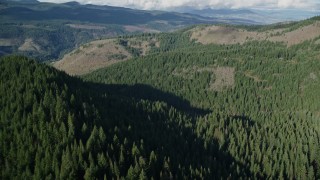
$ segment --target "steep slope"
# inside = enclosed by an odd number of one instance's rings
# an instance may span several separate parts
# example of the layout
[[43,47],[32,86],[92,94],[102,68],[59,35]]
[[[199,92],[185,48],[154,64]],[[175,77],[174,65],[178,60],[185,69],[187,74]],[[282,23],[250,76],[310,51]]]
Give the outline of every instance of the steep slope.
[[[1,156],[1,179],[22,178],[57,178],[78,177],[85,173],[79,161],[71,158],[71,156],[79,158],[83,158],[83,164],[88,157],[82,157],[88,155],[85,151],[86,144],[83,144],[89,139],[95,141],[95,145],[99,145],[105,138],[104,132],[99,125],[95,126],[94,122],[99,120],[98,114],[95,114],[95,110],[93,106],[88,104],[88,99],[84,100],[80,91],[76,92],[74,88],[76,87],[79,80],[74,81],[63,73],[60,73],[52,68],[46,67],[35,62],[19,57],[9,57],[0,60],[1,78],[0,94],[1,118]],[[100,136],[93,137],[99,130]],[[100,148],[94,152],[102,152]]]
[[93,41],[89,43],[85,44],[71,52],[67,54],[60,60],[53,63],[53,66],[60,70],[62,70],[71,75],[82,75],[93,71],[97,69],[109,66],[113,64],[128,60],[133,57],[144,56],[151,52],[155,48],[159,48],[161,43],[156,39],[161,36],[154,34],[144,34],[140,35],[132,36],[127,36],[111,39]]
[[79,48],[67,54],[60,60],[54,63],[53,66],[60,70],[62,70],[72,75],[79,75],[87,73],[102,67],[105,67],[118,62],[124,61],[131,58],[132,55],[124,48],[115,42],[115,39],[108,39],[106,40],[100,40],[91,42],[83,45]]
[[195,123],[189,112],[184,112],[186,106],[175,105],[181,109],[181,112],[163,102],[146,100],[140,97],[121,93],[129,88],[131,92],[147,91],[152,95],[165,96],[174,99],[181,104],[187,103],[174,96],[146,86],[122,86],[87,83],[69,76],[43,64],[39,64],[22,57],[7,57],[0,60],[0,126],[0,179],[7,179],[109,179],[124,178],[131,179],[194,178],[236,177],[245,176],[248,171],[236,172],[236,168],[243,169],[243,165],[234,160],[228,153],[220,151],[217,140],[205,141],[201,136],[195,132]]

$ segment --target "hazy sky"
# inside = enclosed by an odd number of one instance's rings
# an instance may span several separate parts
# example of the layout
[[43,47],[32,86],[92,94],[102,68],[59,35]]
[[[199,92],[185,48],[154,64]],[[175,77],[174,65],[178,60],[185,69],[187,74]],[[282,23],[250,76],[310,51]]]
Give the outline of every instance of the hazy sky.
[[[273,8],[293,8],[307,10],[320,10],[320,0],[75,0],[82,4],[89,4],[106,5],[128,7],[132,7],[140,9],[159,9],[164,10],[169,8],[173,8],[177,7],[186,6],[196,7],[200,9],[209,7],[214,8],[260,8],[264,9],[264,8],[268,9]],[[66,2],[74,0],[39,0],[42,2],[50,2],[59,3]]]

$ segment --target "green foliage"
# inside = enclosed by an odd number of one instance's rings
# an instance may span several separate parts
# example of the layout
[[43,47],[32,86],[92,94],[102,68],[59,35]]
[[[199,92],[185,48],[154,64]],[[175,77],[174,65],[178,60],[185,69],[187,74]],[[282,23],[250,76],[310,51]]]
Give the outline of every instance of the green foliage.
[[[318,38],[288,48],[284,44],[264,41],[232,45],[202,45],[190,41],[188,31],[183,31],[178,33],[166,34],[145,34],[134,37],[139,40],[156,39],[161,46],[153,46],[147,56],[113,65],[79,78],[71,77],[50,67],[22,57],[5,57],[0,60],[0,179],[166,179],[315,179],[320,179],[320,119],[319,108],[320,68]],[[121,37],[118,42],[126,47],[129,37]]]
[[[145,99],[163,101],[188,114],[192,115],[195,119],[191,123],[197,134],[204,141],[203,148],[208,149],[215,147],[224,153],[229,154],[239,164],[229,167],[234,170],[229,175],[233,177],[279,178],[289,179],[310,177],[311,179],[318,178],[319,167],[318,163],[319,159],[315,154],[320,143],[319,138],[320,133],[319,112],[320,105],[318,101],[320,97],[318,91],[319,87],[319,53],[313,41],[307,41],[298,45],[288,48],[280,43],[262,42],[252,42],[241,45],[230,45],[226,46],[194,44],[190,46],[183,47],[168,43],[168,51],[164,48],[161,53],[155,53],[148,56],[108,67],[84,76],[84,80],[108,84],[118,84],[119,87],[111,90],[126,96]],[[234,77],[234,84],[220,89],[212,88],[217,79],[226,76],[227,71],[222,68],[234,68],[234,74],[229,72],[228,76]],[[197,168],[190,168],[190,173],[199,177],[207,177]],[[164,161],[163,167],[175,167]],[[162,176],[171,177],[170,173],[162,172]],[[208,156],[204,153],[196,157],[203,157],[207,160]],[[220,172],[214,168],[209,172]],[[156,93],[148,89],[158,89]],[[215,159],[219,162],[224,159]],[[205,162],[202,167],[206,169]]]
[[160,47],[159,48],[155,47],[152,49],[150,53],[154,53],[165,52],[177,49],[186,48],[186,49],[194,46],[194,43],[190,41],[190,34],[184,31],[188,30],[186,29],[180,31],[168,34],[169,33],[163,33],[156,36],[156,38],[159,42],[160,43]]
[[[197,136],[192,118],[179,111],[163,102],[143,100],[138,98],[124,96],[113,91],[114,87],[100,84],[85,83],[78,79],[72,78],[45,65],[37,63],[22,57],[7,57],[0,60],[1,79],[0,94],[0,139],[2,143],[0,158],[1,179],[17,178],[38,179],[50,178],[55,179],[97,179],[108,178],[148,179],[152,177],[156,179],[168,177],[179,179],[185,177],[195,178],[200,177],[227,177],[233,171],[232,166],[238,164],[212,144],[211,149],[205,149],[203,139]],[[218,157],[226,161],[215,161],[213,169],[211,159],[218,159]],[[216,169],[220,174],[212,174]],[[239,175],[233,173],[234,178]]]

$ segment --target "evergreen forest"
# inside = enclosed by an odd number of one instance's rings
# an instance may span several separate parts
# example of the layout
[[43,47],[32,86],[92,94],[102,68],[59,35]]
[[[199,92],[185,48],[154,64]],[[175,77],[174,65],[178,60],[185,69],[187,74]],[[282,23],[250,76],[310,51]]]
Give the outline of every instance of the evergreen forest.
[[[252,41],[241,44],[220,45],[212,44],[204,45],[190,40],[190,32],[186,29],[172,33],[144,34],[133,37],[159,40],[160,46],[153,46],[147,55],[141,56],[137,52],[131,60],[114,64],[82,76],[71,76],[48,65],[23,56],[4,56],[0,60],[0,179],[320,179],[320,42],[320,37],[290,47],[281,42],[259,41]],[[129,36],[118,37],[118,43],[124,42]],[[304,24],[294,23],[293,28]],[[133,55],[136,49],[131,49]]]

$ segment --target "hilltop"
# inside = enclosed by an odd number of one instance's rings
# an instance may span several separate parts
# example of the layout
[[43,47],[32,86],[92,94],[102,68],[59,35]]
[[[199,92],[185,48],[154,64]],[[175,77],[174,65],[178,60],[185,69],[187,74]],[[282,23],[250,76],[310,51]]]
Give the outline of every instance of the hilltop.
[[320,20],[317,21],[315,17],[313,21],[312,19],[296,23],[292,23],[274,28],[270,28],[264,27],[266,29],[256,30],[248,29],[244,28],[240,28],[229,26],[209,26],[196,28],[191,30],[192,34],[191,39],[203,44],[242,44],[246,42],[253,41],[263,41],[280,42],[285,44],[288,46],[296,45],[308,40],[312,40],[320,36]]
[[[158,53],[190,46],[197,46],[213,44],[220,45],[243,44],[257,41],[261,42],[265,41],[282,43],[288,47],[300,44],[304,42],[317,39],[320,35],[320,22],[318,17],[298,22],[283,24],[278,24],[263,26],[242,26],[220,25],[206,25],[196,26],[171,33],[161,34],[147,34],[135,36],[125,36],[112,39],[95,41],[89,43],[67,54],[60,60],[54,63],[54,66],[61,70],[73,75],[81,75],[95,70],[100,68],[109,66],[115,63],[125,61],[134,57],[143,56],[154,53]],[[179,42],[179,39],[183,39],[183,42]],[[124,56],[120,56],[121,52]],[[168,41],[173,44],[168,44]]]
[[114,39],[110,39],[106,40],[100,40],[91,42],[83,45],[79,48],[65,55],[61,60],[54,63],[54,67],[58,69],[62,70],[72,75],[79,75],[91,72],[102,67],[108,66],[112,64],[130,59],[132,56],[125,48],[117,44]]

